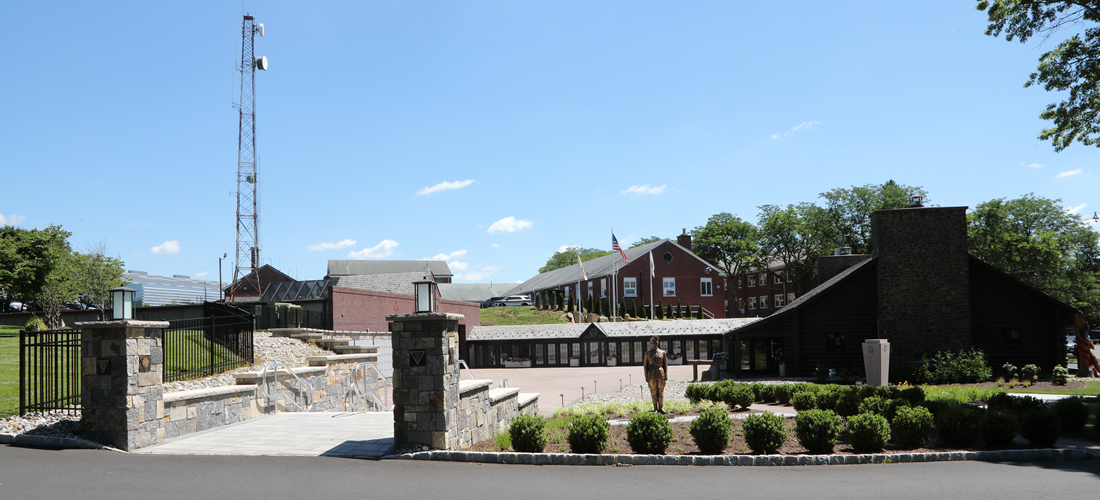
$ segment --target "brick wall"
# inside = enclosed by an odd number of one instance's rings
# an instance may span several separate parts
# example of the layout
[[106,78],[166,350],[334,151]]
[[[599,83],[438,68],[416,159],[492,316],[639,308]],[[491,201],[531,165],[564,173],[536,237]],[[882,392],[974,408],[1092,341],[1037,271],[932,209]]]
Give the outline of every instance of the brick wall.
[[[333,316],[333,330],[383,332],[388,331],[388,325],[385,315],[407,314],[415,312],[415,301],[413,296],[381,292],[334,287],[331,292]],[[458,323],[466,326],[462,331],[467,331],[474,326],[480,326],[480,304],[468,302],[445,300],[438,300],[437,312],[446,313],[462,314],[465,318]]]
[[970,285],[966,228],[966,207],[923,207],[873,212],[872,217],[872,246],[878,255],[878,317],[880,338],[888,338],[899,356],[917,356],[971,345]]

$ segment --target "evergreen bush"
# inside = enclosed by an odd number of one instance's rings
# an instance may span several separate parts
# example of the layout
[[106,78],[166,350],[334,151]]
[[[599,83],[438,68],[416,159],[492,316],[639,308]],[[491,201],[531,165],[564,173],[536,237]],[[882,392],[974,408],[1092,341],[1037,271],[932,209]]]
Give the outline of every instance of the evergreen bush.
[[828,389],[818,392],[816,396],[815,406],[818,409],[835,411],[836,404],[841,395],[841,391],[834,387],[829,387]]
[[1053,368],[1052,373],[1052,382],[1056,385],[1065,385],[1068,383],[1069,373],[1068,369],[1058,364]]
[[1020,421],[1015,415],[1002,411],[987,411],[983,417],[980,425],[982,438],[989,447],[1001,448],[1009,446],[1020,431]]
[[791,403],[794,409],[801,413],[802,412],[808,410],[813,410],[817,408],[817,396],[815,393],[808,391],[800,391],[791,396]]
[[881,451],[890,439],[890,426],[882,415],[871,413],[862,413],[848,418],[847,425],[850,441],[856,451]]
[[895,398],[887,401],[884,411],[882,414],[888,421],[893,422],[896,416],[897,412],[900,408],[912,406],[908,400],[904,398]]
[[887,405],[887,401],[880,397],[876,396],[872,396],[864,399],[858,406],[858,414],[871,413],[879,415],[884,415]]
[[932,382],[938,384],[973,383],[987,381],[992,375],[992,371],[986,362],[984,353],[977,349],[937,352],[933,359],[935,368],[932,372]]
[[518,452],[539,453],[543,452],[548,440],[545,420],[541,416],[523,414],[513,418],[509,429],[509,433],[513,449]]
[[774,391],[774,395],[777,401],[782,404],[790,404],[792,394],[795,392],[795,384],[777,384]]
[[25,324],[23,328],[24,331],[31,332],[44,331],[48,329],[44,322],[40,319],[36,317],[31,317]]
[[761,384],[757,393],[757,400],[766,403],[772,403],[776,401],[775,394],[775,388],[778,387],[774,384]]
[[662,305],[661,306],[661,301],[657,301],[657,302],[654,306],[654,311],[656,315],[656,319],[663,320],[665,316],[664,313],[664,309]]
[[704,410],[690,425],[690,434],[702,453],[709,455],[717,455],[722,453],[728,445],[732,434],[732,421],[725,411],[715,406]]
[[[841,429],[841,419],[832,411],[811,409],[804,411],[800,411],[796,418],[795,432],[799,443],[811,453],[816,454],[828,454],[832,453]],[[797,397],[806,393],[798,393]]]
[[857,414],[862,401],[858,394],[854,393],[846,393],[840,397],[834,407],[835,413],[841,416],[848,417]]
[[829,369],[822,364],[818,364],[815,368],[814,373],[815,378],[819,383],[823,383],[827,381],[829,374]]
[[783,417],[773,413],[750,414],[743,422],[742,429],[747,445],[755,454],[774,454],[787,440],[789,436],[783,423]]
[[747,384],[729,383],[722,382],[717,385],[717,399],[725,403],[731,410],[738,406],[747,409],[755,400],[754,394],[751,387]]
[[1039,375],[1040,370],[1038,366],[1034,364],[1027,364],[1021,368],[1020,373],[1022,379],[1031,381],[1033,382],[1037,380]]
[[666,312],[665,317],[670,319],[674,318],[672,309],[672,304],[671,299],[666,305]]
[[635,454],[664,454],[674,435],[672,426],[664,415],[650,412],[641,412],[632,417],[626,428],[628,443]]
[[1031,445],[1039,447],[1053,447],[1059,437],[1061,429],[1059,419],[1055,412],[1048,408],[1040,408],[1040,409],[1027,413],[1024,417],[1021,424],[1021,436],[1028,440]]
[[893,435],[903,448],[910,449],[919,447],[932,431],[934,427],[934,417],[928,409],[920,406],[904,406],[898,408],[891,425]]
[[758,383],[752,383],[750,386],[754,393],[754,401],[763,401],[761,394],[763,390],[764,384]]
[[597,454],[602,452],[608,442],[610,425],[607,420],[599,415],[579,415],[572,418],[568,426],[567,440],[572,453],[588,453]]
[[936,414],[935,427],[937,433],[947,446],[959,448],[970,448],[978,434],[979,425],[983,415],[980,410],[968,406],[954,405]]
[[912,406],[918,405],[925,401],[926,396],[923,390],[919,387],[911,387],[901,391],[901,396],[909,401]]
[[1018,377],[1018,368],[1010,362],[1005,362],[1002,367],[1002,371],[1006,380]]
[[1076,432],[1082,430],[1087,422],[1089,417],[1089,408],[1080,397],[1073,396],[1073,397],[1061,399],[1054,402],[1051,407],[1060,420],[1062,430],[1069,432]]
[[[682,309],[682,305],[680,299],[677,299],[675,314],[674,318],[678,319],[682,319],[683,318]],[[671,306],[671,300],[670,302],[670,308]]]

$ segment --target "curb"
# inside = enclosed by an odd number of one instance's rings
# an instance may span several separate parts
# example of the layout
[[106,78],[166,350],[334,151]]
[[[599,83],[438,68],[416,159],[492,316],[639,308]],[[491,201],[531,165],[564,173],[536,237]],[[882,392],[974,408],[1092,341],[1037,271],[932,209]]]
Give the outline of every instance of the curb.
[[8,444],[14,446],[32,448],[65,449],[115,449],[110,447],[82,439],[70,438],[57,436],[0,434],[0,444]]
[[684,455],[674,456],[666,455],[584,454],[444,451],[440,450],[411,453],[386,457],[404,460],[423,460],[520,465],[571,465],[575,466],[656,465],[727,466],[782,466],[905,463],[954,461],[1038,461],[1061,460],[1088,460],[1100,458],[1089,451],[1069,448],[954,452],[890,454],[833,455],[728,455],[706,456]]

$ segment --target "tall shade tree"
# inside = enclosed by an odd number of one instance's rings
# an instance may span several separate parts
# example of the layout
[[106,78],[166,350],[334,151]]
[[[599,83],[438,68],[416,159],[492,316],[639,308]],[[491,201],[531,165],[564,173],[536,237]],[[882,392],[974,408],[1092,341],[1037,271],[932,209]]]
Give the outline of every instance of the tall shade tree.
[[781,263],[790,278],[794,280],[796,292],[801,295],[798,278],[815,270],[817,257],[830,252],[838,238],[837,232],[829,222],[827,210],[812,203],[803,202],[796,205],[788,205],[784,208],[774,205],[761,205],[758,221],[762,245],[765,253],[770,260]]
[[871,184],[846,188],[837,188],[819,195],[824,199],[827,218],[835,233],[843,237],[846,245],[852,248],[853,253],[871,253],[871,212],[882,210],[902,208],[908,205],[908,198],[913,195],[928,196],[923,187],[901,185],[890,180],[882,185]]
[[657,236],[649,236],[651,237],[646,237],[634,242],[629,247],[632,248],[655,242],[661,241],[665,239]]
[[1098,234],[1080,222],[1075,214],[1068,213],[1061,207],[1061,200],[1052,200],[1029,194],[1017,199],[995,199],[978,205],[967,215],[968,229],[968,244],[970,254],[1069,305],[1084,310],[1094,317],[1100,316],[1100,288],[1097,284],[1098,258]]
[[62,324],[60,310],[65,303],[75,302],[81,293],[81,284],[77,275],[78,257],[70,252],[58,259],[46,279],[44,285],[36,297],[35,303],[42,308],[45,322],[49,328],[62,328]]
[[1050,140],[1055,151],[1061,151],[1076,141],[1089,146],[1100,146],[1100,26],[1100,2],[1095,0],[978,0],[976,7],[988,15],[987,35],[997,37],[1004,35],[1007,41],[1019,40],[1022,44],[1036,36],[1043,40],[1054,38],[1061,31],[1068,36],[1051,50],[1040,55],[1037,70],[1030,75],[1024,86],[1041,85],[1048,91],[1067,92],[1063,101],[1050,104],[1040,114],[1041,118],[1052,121],[1055,126],[1042,129],[1038,137],[1043,140]]
[[74,270],[78,277],[81,303],[97,307],[100,320],[104,320],[104,312],[111,299],[109,290],[127,284],[123,279],[124,265],[120,259],[106,255],[106,245],[102,241],[88,248],[86,253],[74,254],[75,261]]
[[6,301],[18,300],[27,303],[36,301],[46,285],[50,274],[63,258],[68,257],[72,252],[66,239],[72,234],[58,226],[52,226],[39,230],[30,230],[4,225],[0,230],[0,288]]
[[756,226],[729,213],[723,212],[710,217],[705,225],[692,229],[692,251],[701,258],[719,267],[727,276],[726,295],[731,304],[736,302],[736,287],[728,285],[748,269],[760,265],[763,254],[760,239],[760,233]]
[[576,264],[576,257],[579,252],[582,261],[588,261],[611,253],[611,252],[598,249],[574,247],[567,247],[554,253],[548,260],[545,265],[538,270],[539,274]]

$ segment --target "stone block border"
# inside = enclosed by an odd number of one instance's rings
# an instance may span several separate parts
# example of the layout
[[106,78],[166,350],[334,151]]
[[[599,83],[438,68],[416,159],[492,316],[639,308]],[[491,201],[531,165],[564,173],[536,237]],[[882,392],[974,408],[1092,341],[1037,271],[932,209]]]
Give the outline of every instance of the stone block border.
[[12,434],[4,434],[0,433],[0,445],[7,444],[14,446],[32,448],[57,449],[102,449],[120,451],[115,448],[86,440],[59,436]]
[[730,455],[708,456],[685,455],[575,454],[552,453],[470,452],[437,450],[396,455],[385,458],[412,460],[424,460],[522,465],[572,465],[576,466],[595,465],[603,466],[624,465],[679,465],[702,466],[794,466],[905,463],[955,461],[1039,461],[1062,460],[1088,460],[1100,458],[1097,454],[1083,450],[1069,448],[1065,449],[1039,449],[894,454],[833,455]]

